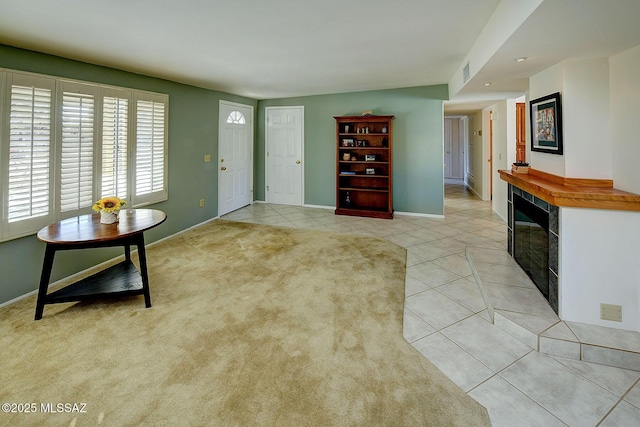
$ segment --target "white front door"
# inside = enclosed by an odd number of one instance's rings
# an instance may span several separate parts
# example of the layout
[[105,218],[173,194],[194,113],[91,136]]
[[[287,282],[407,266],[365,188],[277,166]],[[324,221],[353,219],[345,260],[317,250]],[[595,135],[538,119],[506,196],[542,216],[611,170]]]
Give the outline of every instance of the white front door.
[[219,117],[218,165],[218,215],[222,215],[252,203],[252,183],[253,113],[253,107],[220,100]]
[[303,139],[303,129],[304,107],[266,107],[266,114],[267,119],[266,128],[266,199],[267,203],[294,205],[303,205]]

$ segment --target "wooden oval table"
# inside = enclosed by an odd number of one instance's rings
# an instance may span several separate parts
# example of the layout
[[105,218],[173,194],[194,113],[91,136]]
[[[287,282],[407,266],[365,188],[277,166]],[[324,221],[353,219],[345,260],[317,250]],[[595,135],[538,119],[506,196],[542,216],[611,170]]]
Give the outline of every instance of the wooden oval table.
[[[35,320],[41,320],[45,304],[49,304],[76,301],[83,301],[116,296],[143,295],[147,309],[151,304],[143,233],[163,223],[166,219],[166,214],[162,211],[150,209],[124,209],[119,212],[119,222],[112,224],[100,224],[100,214],[88,214],[62,220],[41,229],[37,235],[38,239],[47,243],[36,305]],[[124,261],[47,295],[55,251],[107,247],[123,246],[125,257]],[[131,263],[131,245],[137,246],[140,271]]]

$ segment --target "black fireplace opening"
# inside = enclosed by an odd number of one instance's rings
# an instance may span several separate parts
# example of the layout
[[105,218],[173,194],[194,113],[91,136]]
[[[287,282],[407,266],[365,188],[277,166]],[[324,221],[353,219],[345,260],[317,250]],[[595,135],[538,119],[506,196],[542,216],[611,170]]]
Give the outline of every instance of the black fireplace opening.
[[514,258],[536,285],[547,300],[549,300],[549,215],[545,210],[516,194],[513,194],[514,220],[514,250],[513,254]]

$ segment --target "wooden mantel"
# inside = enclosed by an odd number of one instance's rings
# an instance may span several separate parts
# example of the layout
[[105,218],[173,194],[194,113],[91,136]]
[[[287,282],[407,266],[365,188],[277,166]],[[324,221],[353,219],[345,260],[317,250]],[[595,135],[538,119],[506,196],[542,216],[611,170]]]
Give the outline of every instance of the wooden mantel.
[[529,174],[523,174],[505,170],[499,170],[501,179],[555,206],[635,211],[640,211],[640,195],[615,189],[612,180],[607,180],[572,178],[566,178],[529,168]]

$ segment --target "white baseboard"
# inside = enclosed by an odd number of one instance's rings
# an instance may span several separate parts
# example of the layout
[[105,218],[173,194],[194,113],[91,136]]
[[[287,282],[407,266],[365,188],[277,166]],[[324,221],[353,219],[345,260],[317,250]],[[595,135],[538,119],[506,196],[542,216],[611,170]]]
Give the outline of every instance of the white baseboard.
[[407,212],[395,211],[394,213],[395,215],[408,216],[420,217],[431,218],[436,218],[441,219],[446,217],[443,215],[431,214],[421,213]]
[[314,208],[321,209],[334,210],[336,209],[335,206],[318,205],[304,204],[303,207]]

